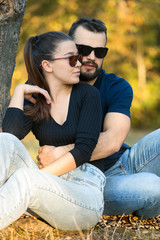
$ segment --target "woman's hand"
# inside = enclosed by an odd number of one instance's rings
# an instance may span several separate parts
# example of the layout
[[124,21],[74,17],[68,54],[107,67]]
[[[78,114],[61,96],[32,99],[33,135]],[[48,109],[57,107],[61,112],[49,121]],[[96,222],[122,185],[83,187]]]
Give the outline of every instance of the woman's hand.
[[19,84],[15,89],[9,105],[9,107],[15,107],[19,108],[23,110],[24,98],[26,99],[34,104],[36,103],[36,99],[31,95],[35,94],[41,94],[45,97],[47,104],[50,104],[51,102],[51,98],[46,90],[43,89],[39,87],[34,85],[24,84]]
[[58,147],[45,145],[39,148],[37,159],[38,161],[38,165],[40,169],[41,169],[48,166],[54,162],[56,161],[63,156],[72,149],[74,148],[74,145],[72,144],[69,145],[61,146]]
[[24,98],[29,101],[33,103],[36,103],[36,99],[31,96],[34,94],[41,94],[45,97],[47,104],[50,104],[51,103],[51,99],[47,91],[39,87],[34,85],[25,84],[21,84],[16,87],[20,88],[21,91],[21,88],[24,93]]

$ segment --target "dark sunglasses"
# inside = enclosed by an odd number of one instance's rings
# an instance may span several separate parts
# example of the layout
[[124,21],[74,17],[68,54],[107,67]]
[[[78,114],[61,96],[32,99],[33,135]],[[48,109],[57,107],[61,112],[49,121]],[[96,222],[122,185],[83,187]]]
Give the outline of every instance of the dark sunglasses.
[[88,56],[94,49],[95,56],[98,58],[104,58],[106,55],[108,51],[108,48],[104,47],[98,47],[94,48],[90,46],[87,45],[77,44],[76,45],[78,49],[79,54],[83,56]]
[[52,61],[64,59],[69,59],[69,63],[71,67],[75,67],[75,66],[77,63],[78,60],[81,64],[82,62],[82,56],[80,55],[74,55],[72,56],[60,58],[46,59],[44,60]]

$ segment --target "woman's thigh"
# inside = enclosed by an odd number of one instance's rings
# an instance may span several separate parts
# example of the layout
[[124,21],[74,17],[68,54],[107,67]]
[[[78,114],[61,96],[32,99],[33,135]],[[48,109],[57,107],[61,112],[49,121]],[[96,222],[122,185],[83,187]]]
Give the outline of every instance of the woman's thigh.
[[101,217],[103,210],[104,203],[103,200],[103,188],[105,183],[105,179],[103,173],[96,171],[96,167],[88,169],[84,166],[76,169],[60,177],[49,174],[37,169],[25,168],[20,168],[13,173],[0,189],[0,229],[2,229],[10,224],[23,214],[28,208],[54,227],[65,230],[70,230],[87,229],[96,224]]
[[103,212],[104,203],[103,198],[103,191],[105,180],[103,173],[98,170],[94,167],[90,167],[89,164],[84,164],[83,166],[76,169],[70,172],[59,177],[54,176],[46,173],[42,173],[42,177],[38,180],[38,176],[34,182],[34,184],[37,190],[37,196],[36,205],[30,204],[29,208],[38,215],[50,224],[55,227],[65,230],[70,230],[87,229],[96,224],[100,219]]

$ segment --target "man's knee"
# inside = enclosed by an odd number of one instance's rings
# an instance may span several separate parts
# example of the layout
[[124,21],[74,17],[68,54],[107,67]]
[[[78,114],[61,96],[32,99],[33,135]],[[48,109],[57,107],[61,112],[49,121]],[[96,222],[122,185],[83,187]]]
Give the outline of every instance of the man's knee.
[[104,197],[105,201],[105,209],[104,213],[107,214],[121,214],[125,213],[127,214],[132,213],[138,210],[150,207],[151,208],[160,205],[160,179],[157,175],[150,173],[137,173],[139,174],[134,174],[123,176],[121,176],[110,179],[112,181],[107,180]]

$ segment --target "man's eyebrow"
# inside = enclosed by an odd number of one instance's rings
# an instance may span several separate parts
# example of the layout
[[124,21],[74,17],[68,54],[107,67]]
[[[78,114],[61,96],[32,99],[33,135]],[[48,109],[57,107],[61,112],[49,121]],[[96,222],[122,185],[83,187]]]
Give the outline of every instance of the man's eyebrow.
[[[76,52],[69,52],[64,54],[65,56],[68,55],[75,55],[75,53]],[[78,50],[76,53],[77,54],[78,54]]]

